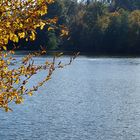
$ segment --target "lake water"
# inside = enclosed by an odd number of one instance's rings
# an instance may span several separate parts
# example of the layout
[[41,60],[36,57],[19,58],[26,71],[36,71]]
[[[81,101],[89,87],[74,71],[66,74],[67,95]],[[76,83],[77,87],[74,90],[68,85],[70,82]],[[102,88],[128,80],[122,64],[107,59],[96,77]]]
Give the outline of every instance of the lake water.
[[[20,105],[12,105],[14,111],[12,112],[6,113],[0,110],[0,140],[139,140],[140,138],[140,58],[96,58],[80,56],[73,64],[63,69],[56,70],[51,80],[42,87],[40,89],[33,97],[26,97],[24,104]],[[31,83],[32,84],[43,76],[45,73],[35,76]],[[41,63],[45,62],[46,58],[37,58],[37,63]],[[68,57],[65,57],[61,59],[68,62]]]

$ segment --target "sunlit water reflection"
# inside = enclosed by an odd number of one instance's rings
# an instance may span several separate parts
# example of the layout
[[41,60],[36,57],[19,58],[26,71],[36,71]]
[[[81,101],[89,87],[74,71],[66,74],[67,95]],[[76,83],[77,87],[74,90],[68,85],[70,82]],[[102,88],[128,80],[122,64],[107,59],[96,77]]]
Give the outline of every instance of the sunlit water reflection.
[[[0,110],[0,140],[139,140],[140,138],[140,58],[102,58],[82,57],[78,57],[72,65],[62,69],[56,70],[51,80],[42,87],[40,89],[32,98],[27,96],[23,105],[12,105],[14,112],[10,113],[6,113]],[[45,73],[41,73],[35,76],[31,83],[32,84],[46,74]],[[45,58],[36,58],[37,63],[43,63],[47,59]],[[63,60],[68,62],[68,57],[64,57]]]

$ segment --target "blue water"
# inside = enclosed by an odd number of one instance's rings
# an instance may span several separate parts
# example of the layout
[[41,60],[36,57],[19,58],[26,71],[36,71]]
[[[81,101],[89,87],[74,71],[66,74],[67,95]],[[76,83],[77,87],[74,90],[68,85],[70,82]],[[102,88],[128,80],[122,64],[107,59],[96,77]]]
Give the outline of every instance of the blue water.
[[[56,70],[51,80],[39,89],[38,93],[36,93],[31,97],[27,96],[23,105],[16,105],[12,104],[13,112],[6,113],[0,110],[0,140],[139,140],[140,138],[140,58],[100,58],[84,57],[84,56],[76,59],[73,64],[63,69]],[[47,73],[41,73],[35,76],[31,82],[33,84]],[[43,63],[46,59],[45,57],[36,58],[37,63]],[[63,57],[62,61],[68,61],[68,57]]]

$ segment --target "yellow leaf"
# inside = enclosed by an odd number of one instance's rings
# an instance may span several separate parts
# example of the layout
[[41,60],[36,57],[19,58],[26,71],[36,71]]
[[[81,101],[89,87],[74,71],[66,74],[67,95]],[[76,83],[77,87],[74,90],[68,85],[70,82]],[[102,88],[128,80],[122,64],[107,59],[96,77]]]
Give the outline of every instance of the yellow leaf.
[[7,50],[7,47],[6,46],[2,46],[3,49],[6,50]]
[[49,31],[54,29],[55,28],[49,27],[48,30]]
[[19,79],[17,79],[15,83],[18,84],[19,84]]
[[29,91],[31,92],[28,92],[28,95],[31,96],[33,95],[33,92]]

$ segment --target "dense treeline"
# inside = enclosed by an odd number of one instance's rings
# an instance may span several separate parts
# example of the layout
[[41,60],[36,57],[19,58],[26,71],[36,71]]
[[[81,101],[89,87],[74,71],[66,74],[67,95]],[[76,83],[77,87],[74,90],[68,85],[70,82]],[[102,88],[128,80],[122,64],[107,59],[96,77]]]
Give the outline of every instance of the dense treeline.
[[[20,44],[22,49],[28,49],[27,45],[28,46],[33,46],[29,48],[35,49],[39,49],[39,44],[50,49],[70,51],[75,51],[88,52],[98,54],[140,54],[140,0],[99,0],[101,1],[95,0],[85,0],[78,2],[75,0],[57,0],[54,4],[49,7],[49,16],[56,16],[60,18],[58,24],[65,24],[69,29],[69,36],[62,39],[57,32],[52,30],[48,32],[46,27],[43,31],[38,31],[38,36],[36,41],[27,44],[24,40]],[[46,18],[48,17],[43,17]]]

